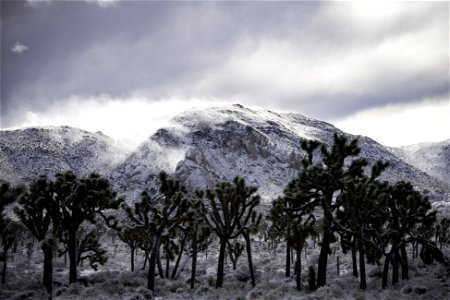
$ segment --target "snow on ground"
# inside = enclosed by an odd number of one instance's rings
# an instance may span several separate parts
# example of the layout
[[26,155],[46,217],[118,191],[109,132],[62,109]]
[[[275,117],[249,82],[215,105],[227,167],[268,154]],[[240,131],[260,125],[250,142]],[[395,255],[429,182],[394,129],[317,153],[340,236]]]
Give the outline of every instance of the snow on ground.
[[[268,242],[253,241],[254,264],[256,269],[257,281],[256,287],[252,288],[247,276],[247,262],[245,254],[239,259],[237,271],[233,271],[229,259],[225,269],[226,273],[223,288],[215,289],[216,268],[218,252],[217,245],[211,245],[207,259],[204,252],[199,254],[198,270],[195,290],[189,288],[190,268],[190,259],[186,264],[178,280],[161,279],[157,276],[155,294],[146,289],[146,270],[141,270],[143,259],[142,252],[138,252],[135,273],[129,272],[129,248],[117,239],[114,242],[108,238],[109,259],[105,266],[100,266],[98,271],[94,271],[85,266],[80,269],[80,283],[68,285],[68,269],[63,258],[58,258],[54,265],[54,299],[134,299],[264,299],[268,300],[285,299],[363,299],[367,300],[384,299],[400,300],[423,299],[450,299],[449,285],[450,287],[449,270],[439,264],[425,265],[418,259],[414,260],[410,259],[410,280],[401,282],[395,287],[390,285],[386,290],[381,289],[381,267],[367,265],[368,288],[365,292],[360,290],[358,278],[352,277],[350,255],[344,255],[338,250],[329,257],[327,285],[311,293],[307,287],[307,267],[312,264],[316,266],[319,247],[313,248],[311,244],[306,249],[307,256],[302,255],[303,291],[296,291],[294,276],[286,278],[284,273],[285,251],[283,242],[274,250],[268,250]],[[9,265],[6,285],[0,290],[0,299],[46,299],[45,289],[41,286],[42,258],[39,250],[36,246],[31,260],[26,257],[25,249],[20,248]],[[336,254],[340,257],[340,275],[336,275]],[[446,255],[450,255],[450,248],[444,248]]]

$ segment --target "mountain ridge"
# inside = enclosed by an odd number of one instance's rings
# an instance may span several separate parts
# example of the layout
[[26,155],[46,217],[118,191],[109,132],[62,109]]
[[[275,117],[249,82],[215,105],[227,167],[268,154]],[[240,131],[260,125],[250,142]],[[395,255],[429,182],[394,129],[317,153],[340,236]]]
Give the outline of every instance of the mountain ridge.
[[404,149],[386,147],[367,137],[347,134],[331,124],[294,113],[279,113],[264,109],[250,109],[238,104],[200,109],[190,109],[174,117],[169,126],[161,128],[152,134],[133,151],[127,153],[118,147],[112,139],[100,133],[94,133],[69,127],[50,127],[0,131],[0,177],[15,183],[29,181],[30,177],[68,170],[72,170],[78,175],[83,176],[92,171],[97,171],[110,179],[118,192],[126,196],[129,202],[136,200],[143,189],[157,191],[157,174],[162,170],[169,172],[191,188],[211,187],[216,181],[229,180],[236,176],[242,176],[252,185],[257,185],[266,202],[280,195],[284,187],[298,172],[300,160],[303,154],[300,148],[300,139],[316,139],[329,145],[335,133],[358,138],[362,156],[367,158],[370,165],[379,159],[390,160],[390,167],[381,178],[392,181],[403,180],[411,181],[417,189],[424,192],[436,202],[447,202],[450,194],[450,185],[414,166],[414,161]]

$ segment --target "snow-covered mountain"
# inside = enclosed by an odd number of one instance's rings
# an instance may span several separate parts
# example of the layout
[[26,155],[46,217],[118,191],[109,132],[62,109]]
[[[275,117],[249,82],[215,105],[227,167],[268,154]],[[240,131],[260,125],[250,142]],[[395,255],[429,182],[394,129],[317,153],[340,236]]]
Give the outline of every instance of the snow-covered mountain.
[[[1,177],[16,182],[44,173],[51,174],[62,170],[73,169],[78,174],[83,175],[95,170],[109,177],[119,192],[125,194],[130,202],[135,200],[143,189],[156,189],[158,172],[164,170],[173,174],[191,188],[210,187],[219,180],[229,180],[237,176],[243,176],[250,184],[259,186],[260,192],[267,202],[280,194],[284,187],[298,172],[300,159],[302,155],[299,144],[301,139],[317,139],[325,143],[331,143],[334,133],[345,134],[330,124],[293,113],[278,113],[261,109],[249,109],[236,104],[234,105],[188,110],[172,119],[171,125],[160,129],[133,151],[126,154],[117,147],[112,140],[100,133],[91,133],[73,128],[61,127],[0,131],[0,167]],[[450,193],[449,185],[406,162],[402,158],[406,158],[402,151],[390,149],[366,137],[359,137],[362,155],[372,163],[379,159],[389,160],[391,166],[383,175],[385,179],[393,181],[400,180],[410,180],[419,190],[424,191],[435,201],[448,201]],[[449,156],[445,156],[448,167]]]
[[441,142],[431,143],[423,143],[396,148],[394,151],[398,156],[402,158],[408,163],[445,183],[450,184],[450,139]]
[[123,158],[123,151],[116,147],[114,141],[100,132],[92,133],[82,130],[65,126],[60,127],[48,127],[28,128],[16,130],[0,130],[0,178],[16,183],[26,182],[37,176],[45,174],[51,176],[63,171],[72,170],[79,176],[85,176],[95,171],[104,174],[108,174],[112,167]]

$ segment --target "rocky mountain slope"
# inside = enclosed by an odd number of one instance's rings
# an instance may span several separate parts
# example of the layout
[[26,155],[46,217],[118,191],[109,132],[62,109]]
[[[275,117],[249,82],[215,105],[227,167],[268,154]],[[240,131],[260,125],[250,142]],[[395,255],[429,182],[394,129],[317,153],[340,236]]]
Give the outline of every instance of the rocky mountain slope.
[[[46,173],[51,175],[58,171],[72,169],[81,176],[95,170],[109,177],[118,191],[126,196],[129,201],[134,201],[143,189],[153,190],[157,189],[157,175],[161,169],[173,174],[191,188],[212,187],[216,181],[229,180],[239,175],[245,177],[249,184],[259,186],[261,195],[267,202],[279,195],[287,183],[295,176],[299,169],[299,162],[302,155],[299,144],[301,139],[317,139],[325,143],[331,143],[334,133],[345,134],[330,124],[309,118],[299,114],[279,113],[261,109],[249,109],[237,104],[235,105],[188,110],[172,119],[171,126],[159,129],[131,153],[125,154],[122,150],[115,146],[114,141],[99,133],[92,133],[68,127],[34,128],[12,131],[0,131],[0,171],[1,177],[14,182],[24,181],[38,174]],[[372,163],[380,158],[391,162],[389,169],[383,175],[386,180],[410,180],[419,190],[424,191],[436,202],[449,201],[450,185],[405,162],[406,156],[399,150],[394,151],[366,137],[359,137],[362,155]]]
[[95,171],[104,174],[108,174],[112,166],[124,156],[123,152],[115,146],[115,141],[101,133],[92,133],[82,130],[65,126],[60,127],[48,127],[28,128],[16,130],[0,130],[0,178],[15,183],[27,182],[40,175],[46,174],[50,176],[62,171],[72,170],[79,176],[84,176]]
[[396,148],[395,148],[393,152],[410,164],[445,183],[450,184],[450,139],[441,142],[431,143],[423,143]]

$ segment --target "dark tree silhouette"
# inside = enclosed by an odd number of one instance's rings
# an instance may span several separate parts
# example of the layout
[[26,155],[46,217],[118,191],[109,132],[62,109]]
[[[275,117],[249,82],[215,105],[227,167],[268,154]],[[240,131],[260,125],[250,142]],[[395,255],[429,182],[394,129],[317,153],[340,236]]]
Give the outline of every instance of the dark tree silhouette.
[[4,219],[4,226],[2,234],[0,237],[0,242],[2,246],[2,255],[1,259],[3,262],[3,266],[1,274],[2,278],[2,284],[4,285],[6,282],[6,275],[8,259],[8,252],[10,252],[21,237],[21,233],[24,229],[18,222],[8,219]]
[[390,187],[387,202],[387,206],[389,210],[389,217],[384,235],[382,236],[384,247],[391,245],[391,249],[385,255],[385,260],[383,272],[382,285],[384,289],[387,285],[387,280],[389,264],[392,264],[392,283],[395,284],[399,281],[399,265],[402,265],[402,279],[409,279],[408,268],[408,260],[406,250],[406,245],[413,242],[418,242],[424,246],[425,255],[431,255],[432,252],[438,255],[440,251],[428,237],[414,235],[417,231],[413,230],[418,226],[432,227],[436,219],[436,212],[431,211],[431,205],[427,197],[423,197],[418,191],[414,190],[413,186],[408,182],[401,181]]
[[134,273],[135,267],[135,254],[141,242],[141,241],[146,237],[142,236],[147,234],[143,229],[137,228],[123,227],[118,233],[119,238],[130,247],[130,271]]
[[[318,208],[322,209],[324,217],[322,221],[322,235],[321,248],[318,261],[317,282],[318,287],[325,285],[326,280],[328,256],[331,252],[330,244],[336,241],[335,233],[346,233],[349,237],[357,237],[361,240],[358,248],[362,251],[365,239],[361,239],[362,231],[357,234],[336,220],[335,212],[341,208],[347,192],[353,189],[356,194],[364,184],[375,181],[379,174],[385,167],[384,163],[378,162],[373,168],[374,172],[370,178],[364,176],[364,168],[367,164],[366,160],[358,157],[360,151],[357,138],[349,142],[346,137],[335,134],[333,144],[329,149],[318,141],[301,141],[301,147],[307,153],[301,161],[301,169],[297,177],[289,183],[284,192],[287,203],[283,209],[292,210],[292,216],[298,219],[306,216],[313,218],[312,212]],[[364,209],[361,203],[361,209],[353,214],[349,213],[355,220],[362,217],[361,213]],[[367,197],[360,197],[358,204]],[[354,197],[346,197],[354,202]],[[362,286],[366,285],[363,278]],[[360,259],[360,265],[364,263]],[[354,238],[355,243],[358,239]]]
[[25,189],[22,187],[14,187],[10,185],[7,181],[0,180],[0,242],[2,246],[2,252],[0,252],[0,261],[3,261],[2,276],[2,284],[5,284],[6,279],[6,275],[8,255],[8,251],[13,247],[17,240],[17,234],[19,234],[19,228],[17,224],[13,221],[5,217],[4,210],[8,205],[16,201],[21,194]]
[[[97,270],[98,264],[103,265],[107,262],[108,258],[106,250],[102,248],[102,246],[99,240],[103,234],[102,230],[105,229],[97,223],[95,227],[87,225],[81,225],[77,232],[77,239],[76,237],[77,245],[76,249],[77,259],[77,267],[83,264],[84,260],[88,260],[90,265],[92,269]],[[63,244],[64,248],[58,251],[58,255],[61,256],[68,254],[68,236],[67,231],[64,231],[59,241]]]
[[4,209],[10,204],[16,201],[20,195],[20,194],[24,192],[24,188],[22,187],[13,187],[9,182],[2,180],[0,180],[0,235],[2,234],[5,226],[6,226],[5,221]]
[[[383,231],[383,226],[388,214],[385,204],[387,183],[380,183],[376,180],[384,169],[387,167],[387,163],[379,162],[372,167],[372,175],[369,177],[364,175],[360,175],[347,182],[345,190],[338,197],[336,201],[342,205],[340,209],[336,211],[336,218],[333,219],[333,224],[337,226],[344,240],[343,244],[349,244],[353,251],[357,249],[359,256],[360,282],[360,289],[365,290],[367,286],[366,281],[365,263],[367,258],[370,262],[374,262],[381,258],[382,253],[377,250],[376,239]],[[355,257],[352,255],[354,265],[356,264]]]
[[[160,184],[159,195],[152,200],[145,190],[141,195],[141,202],[136,205],[134,210],[128,207],[124,207],[127,212],[130,219],[136,226],[144,229],[152,235],[152,245],[149,262],[149,268],[147,282],[147,288],[151,290],[155,289],[155,276],[156,266],[159,256],[161,243],[162,239],[166,238],[178,228],[184,221],[189,219],[193,212],[189,209],[190,204],[186,196],[186,189],[178,180],[170,179],[164,171],[159,174]],[[163,276],[162,268],[160,266],[159,275]]]
[[62,229],[58,215],[59,209],[55,199],[55,192],[53,183],[44,176],[40,176],[30,184],[29,191],[24,193],[19,199],[20,206],[15,209],[15,212],[21,221],[31,232],[38,241],[41,242],[41,247],[44,255],[43,272],[43,284],[51,297],[52,292],[53,264],[53,254],[56,249],[59,237]]
[[117,198],[108,181],[99,175],[94,173],[83,179],[79,179],[70,171],[63,174],[56,174],[55,184],[56,200],[61,211],[59,215],[60,221],[59,221],[67,232],[67,245],[69,256],[69,282],[73,283],[77,281],[77,233],[81,225],[86,221],[96,224],[96,216],[100,216],[105,220],[107,225],[114,227],[117,223],[114,217],[105,215],[105,211],[111,209],[118,209],[123,200]]
[[195,282],[197,263],[197,257],[199,252],[206,250],[210,242],[211,231],[209,227],[205,222],[202,213],[202,204],[201,200],[194,195],[190,196],[191,204],[191,210],[193,213],[189,221],[187,228],[191,241],[192,260],[191,269],[191,273],[190,286],[192,290],[195,286]]
[[250,234],[255,231],[261,219],[261,215],[258,215],[255,210],[260,200],[259,196],[256,193],[257,187],[247,187],[243,178],[236,177],[232,183],[228,182],[218,183],[214,190],[206,190],[206,192],[197,191],[197,196],[200,198],[206,197],[207,201],[203,202],[204,220],[215,234],[219,237],[220,244],[216,288],[222,287],[223,283],[225,253],[228,242],[243,234],[246,244],[247,254],[250,273],[253,287],[255,284],[255,279],[251,253]]

